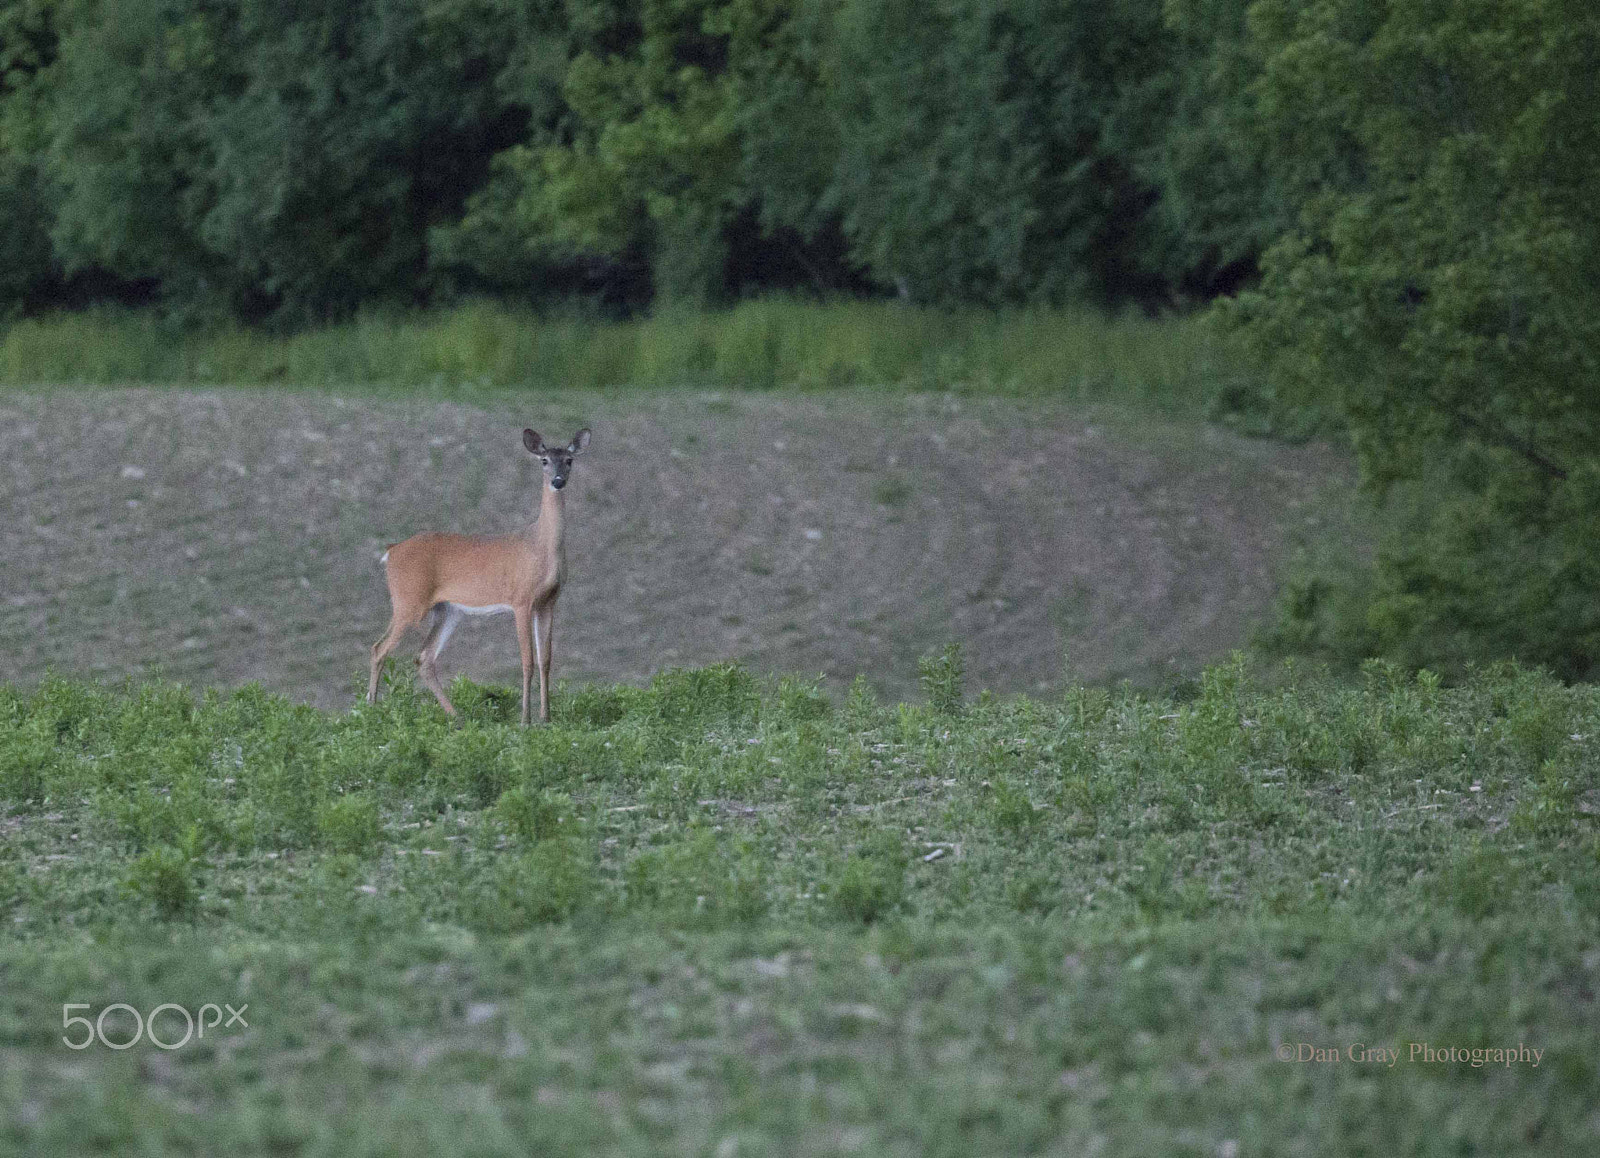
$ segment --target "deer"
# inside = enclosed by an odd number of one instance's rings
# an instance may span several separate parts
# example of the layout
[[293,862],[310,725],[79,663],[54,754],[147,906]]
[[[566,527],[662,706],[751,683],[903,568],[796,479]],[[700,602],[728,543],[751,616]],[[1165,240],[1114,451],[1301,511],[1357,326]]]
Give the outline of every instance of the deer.
[[384,663],[407,630],[427,618],[426,634],[417,662],[420,678],[450,717],[458,715],[438,677],[437,660],[463,616],[512,613],[521,654],[522,682],[521,726],[529,726],[531,682],[535,661],[539,672],[539,722],[548,723],[554,612],[564,578],[564,489],[570,478],[574,458],[588,447],[592,432],[583,427],[566,446],[550,447],[533,429],[523,429],[523,446],[540,461],[544,478],[537,520],[522,531],[497,537],[425,532],[389,546],[378,561],[384,565],[393,614],[385,634],[372,647],[367,703],[374,704]]

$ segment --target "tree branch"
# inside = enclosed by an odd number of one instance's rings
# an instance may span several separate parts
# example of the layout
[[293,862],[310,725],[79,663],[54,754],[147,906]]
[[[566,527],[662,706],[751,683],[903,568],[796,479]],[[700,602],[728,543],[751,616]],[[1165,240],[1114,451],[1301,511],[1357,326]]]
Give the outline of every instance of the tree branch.
[[1447,411],[1457,422],[1471,430],[1486,441],[1518,453],[1549,476],[1562,481],[1568,479],[1568,470],[1549,458],[1534,444],[1467,411],[1455,406],[1448,406]]

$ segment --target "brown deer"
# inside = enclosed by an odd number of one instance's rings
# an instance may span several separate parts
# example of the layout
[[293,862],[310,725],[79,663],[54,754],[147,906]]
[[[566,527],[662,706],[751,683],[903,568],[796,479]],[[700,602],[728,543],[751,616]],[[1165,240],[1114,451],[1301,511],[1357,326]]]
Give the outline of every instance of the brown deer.
[[471,536],[443,533],[421,533],[389,547],[383,556],[393,615],[385,635],[371,648],[371,673],[366,701],[374,704],[384,663],[407,629],[428,617],[426,636],[417,660],[420,678],[451,716],[457,714],[439,679],[436,662],[463,615],[514,614],[522,666],[522,726],[530,724],[530,691],[535,658],[539,668],[540,722],[548,722],[554,610],[564,577],[564,495],[574,457],[588,446],[591,432],[585,427],[564,447],[546,447],[537,431],[523,430],[523,445],[541,462],[545,479],[537,521],[521,532],[498,536]]

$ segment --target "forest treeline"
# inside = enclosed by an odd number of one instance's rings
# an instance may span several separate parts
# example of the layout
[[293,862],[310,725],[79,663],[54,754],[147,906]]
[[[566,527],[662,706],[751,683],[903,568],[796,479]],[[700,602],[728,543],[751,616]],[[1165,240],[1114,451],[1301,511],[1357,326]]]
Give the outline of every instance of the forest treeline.
[[300,326],[339,319],[365,307],[492,297],[535,307],[576,301],[620,314],[660,301],[717,304],[764,292],[895,295],[927,306],[1036,307],[1089,303],[1160,310],[1207,301],[1271,372],[1240,408],[1312,407],[1339,420],[1386,520],[1374,565],[1313,559],[1292,583],[1279,639],[1288,647],[1350,657],[1377,653],[1449,669],[1486,655],[1512,655],[1581,677],[1600,660],[1600,19],[1594,0],[299,0],[15,0],[0,8],[0,309],[12,314],[107,299],[157,303],[171,315]]
[[1241,3],[863,0],[94,0],[18,0],[2,5],[0,191],[6,205],[0,297],[12,309],[116,295],[255,320],[330,321],[372,303],[428,304],[467,294],[545,301],[580,296],[626,310],[660,297],[713,303],[765,290],[893,293],[923,303],[1171,305],[1236,287],[1287,222],[1288,202],[1265,165],[1272,143],[1237,100],[1250,45]]

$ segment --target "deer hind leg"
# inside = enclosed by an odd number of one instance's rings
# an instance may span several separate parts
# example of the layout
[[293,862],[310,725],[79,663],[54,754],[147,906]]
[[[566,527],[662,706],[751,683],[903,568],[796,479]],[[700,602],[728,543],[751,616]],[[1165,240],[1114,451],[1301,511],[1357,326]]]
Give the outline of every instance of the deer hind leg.
[[417,621],[420,615],[397,606],[393,612],[390,623],[384,635],[371,647],[371,663],[367,702],[371,704],[376,702],[381,673],[389,655],[399,643],[406,630]]
[[430,626],[417,660],[419,675],[423,683],[436,697],[445,711],[452,716],[456,715],[456,710],[447,695],[439,678],[437,667],[437,659],[444,649],[459,622],[462,613],[452,604],[441,602],[430,610]]

